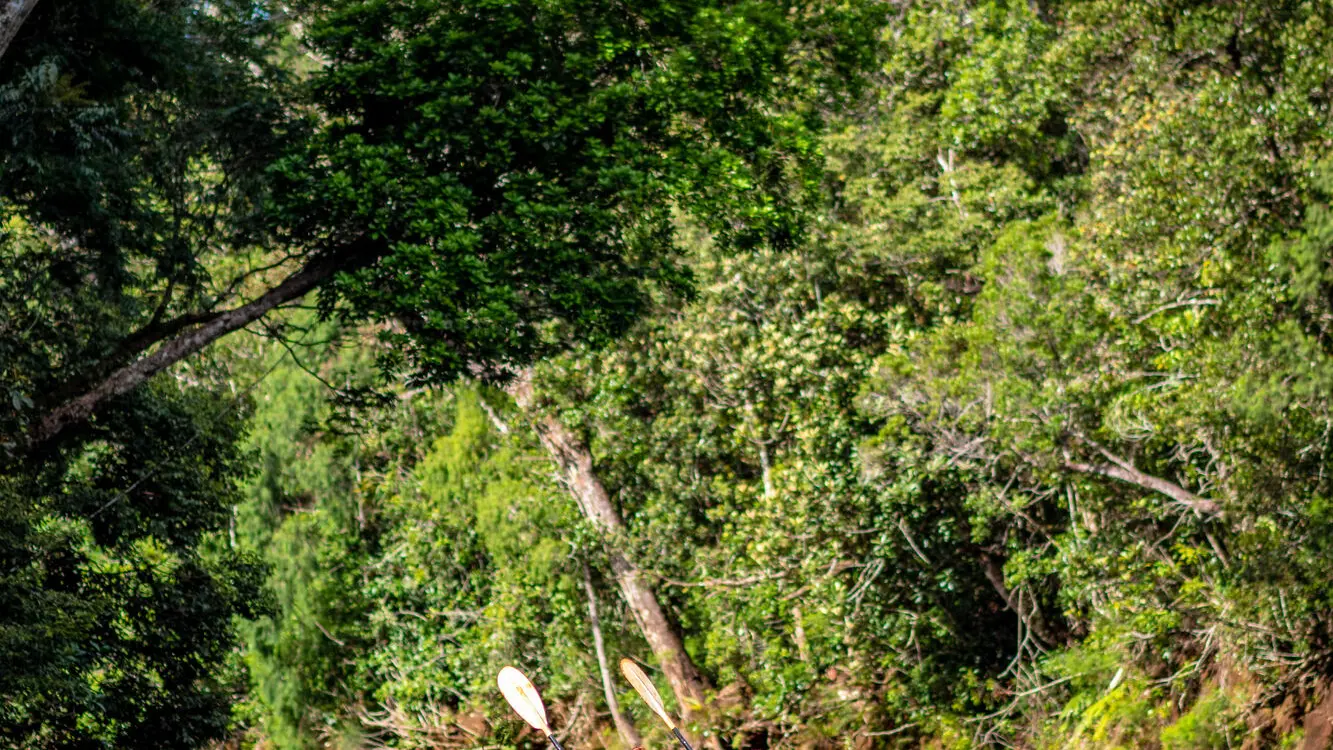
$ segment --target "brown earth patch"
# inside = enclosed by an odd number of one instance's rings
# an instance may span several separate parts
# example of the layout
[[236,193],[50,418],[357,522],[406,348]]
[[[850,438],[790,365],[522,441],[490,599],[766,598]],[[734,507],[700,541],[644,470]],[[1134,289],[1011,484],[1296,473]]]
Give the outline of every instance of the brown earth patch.
[[1326,750],[1333,745],[1333,685],[1324,682],[1321,689],[1322,699],[1315,708],[1305,715],[1304,728],[1305,732],[1302,750]]

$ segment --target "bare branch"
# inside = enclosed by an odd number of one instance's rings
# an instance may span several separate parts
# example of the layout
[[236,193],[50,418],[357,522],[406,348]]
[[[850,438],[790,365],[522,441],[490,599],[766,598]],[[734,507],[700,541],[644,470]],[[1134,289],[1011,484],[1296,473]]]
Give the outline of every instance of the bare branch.
[[[530,369],[516,374],[506,388],[521,410],[530,416],[539,440],[560,471],[561,479],[590,523],[608,536],[619,537],[626,533],[625,523],[595,471],[592,454],[583,440],[553,415],[540,413],[535,408],[536,398]],[[669,619],[656,593],[645,579],[644,573],[622,549],[608,545],[610,566],[638,626],[658,660],[676,697],[684,718],[691,719],[704,704],[709,685],[685,649],[682,639]],[[705,740],[706,746],[720,750],[720,745],[713,736]]]
[[636,747],[642,743],[642,738],[633,724],[621,710],[617,699],[605,649],[590,568],[586,560],[583,563],[583,581],[588,600],[588,608],[597,659],[606,701],[614,723],[621,738],[628,747]]
[[479,398],[478,401],[481,407],[488,417],[495,429],[502,435],[508,435],[510,432],[510,428],[503,420],[495,409],[483,398]]
[[304,257],[305,253],[287,253],[280,258],[270,263],[237,274],[223,289],[216,293],[213,305],[218,305],[229,299],[243,283],[257,275],[262,274],[287,264],[295,259]]
[[697,581],[681,581],[658,576],[664,583],[670,586],[687,588],[694,587],[708,588],[713,587],[738,587],[749,586],[753,584],[785,577],[787,572],[783,571],[775,573],[765,573],[734,579],[705,579]]
[[1214,306],[1220,304],[1219,300],[1213,299],[1186,299],[1162,305],[1136,318],[1132,321],[1135,325],[1140,324],[1160,313],[1183,307],[1196,306]]
[[153,320],[130,335],[119,344],[108,360],[115,362],[137,355],[164,339],[173,335],[188,327],[202,323],[218,314],[213,310],[202,310],[183,314],[166,321],[160,321],[156,313]]
[[338,394],[341,390],[317,372],[302,362],[299,356],[293,347],[293,343],[299,346],[305,346],[303,342],[291,342],[276,329],[261,320],[259,323],[264,332],[255,334],[262,337],[279,343],[290,356],[296,366],[318,382],[331,392]]
[[1092,464],[1074,461],[1067,459],[1061,464],[1065,470],[1102,476],[1119,480],[1166,496],[1178,503],[1202,515],[1217,515],[1221,510],[1219,504],[1212,500],[1200,497],[1171,481],[1142,472],[1126,460],[1114,454],[1099,444],[1085,439],[1092,446],[1107,460],[1108,464]]

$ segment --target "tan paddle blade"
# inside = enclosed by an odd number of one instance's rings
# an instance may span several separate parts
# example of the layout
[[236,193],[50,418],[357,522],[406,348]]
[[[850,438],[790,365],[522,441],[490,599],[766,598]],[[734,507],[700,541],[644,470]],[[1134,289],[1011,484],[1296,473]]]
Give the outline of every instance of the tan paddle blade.
[[509,704],[521,718],[534,728],[549,736],[551,732],[542,700],[532,683],[523,673],[511,666],[506,666],[500,672],[497,678],[498,686]]
[[643,670],[631,659],[625,658],[620,661],[620,667],[623,674],[654,713],[658,715],[673,731],[677,727],[666,711],[660,695],[655,687]]

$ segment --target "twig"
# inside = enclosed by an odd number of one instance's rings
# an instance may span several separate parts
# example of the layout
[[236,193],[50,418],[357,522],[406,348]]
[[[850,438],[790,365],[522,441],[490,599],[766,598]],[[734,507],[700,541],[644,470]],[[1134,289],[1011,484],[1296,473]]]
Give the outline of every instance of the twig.
[[346,647],[346,643],[343,641],[333,636],[317,619],[311,618],[311,620],[322,633],[333,642],[341,647]]
[[1166,304],[1158,307],[1136,318],[1132,322],[1136,325],[1140,324],[1156,315],[1174,309],[1190,306],[1217,306],[1221,301],[1214,299],[1189,299]]

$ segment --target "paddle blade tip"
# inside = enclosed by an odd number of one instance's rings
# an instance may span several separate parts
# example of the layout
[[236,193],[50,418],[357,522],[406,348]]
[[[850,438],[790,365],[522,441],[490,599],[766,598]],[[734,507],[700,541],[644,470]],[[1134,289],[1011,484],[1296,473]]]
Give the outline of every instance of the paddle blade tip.
[[620,666],[622,673],[653,712],[659,716],[668,726],[674,729],[675,724],[667,713],[661,697],[656,688],[641,667],[631,659],[625,658],[620,661]]
[[550,736],[551,732],[546,716],[544,705],[532,682],[520,671],[511,666],[504,666],[497,676],[497,684],[508,703],[523,720],[536,729]]

